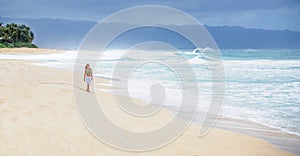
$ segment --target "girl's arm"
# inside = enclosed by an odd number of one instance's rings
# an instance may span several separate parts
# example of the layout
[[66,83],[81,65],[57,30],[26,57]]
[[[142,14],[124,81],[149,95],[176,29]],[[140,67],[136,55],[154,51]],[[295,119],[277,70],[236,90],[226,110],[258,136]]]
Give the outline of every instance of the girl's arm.
[[93,73],[91,68],[91,80],[93,80]]
[[84,80],[85,82],[86,72],[86,68],[84,71]]

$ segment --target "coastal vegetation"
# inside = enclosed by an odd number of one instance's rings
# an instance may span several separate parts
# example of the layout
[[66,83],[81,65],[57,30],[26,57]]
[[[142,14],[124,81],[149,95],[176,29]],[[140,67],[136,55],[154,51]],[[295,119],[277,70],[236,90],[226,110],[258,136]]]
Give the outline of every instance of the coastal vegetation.
[[36,48],[38,47],[34,44],[32,42],[35,36],[34,35],[34,34],[29,27],[24,24],[20,24],[12,23],[4,25],[0,21],[0,48],[14,48],[25,47],[32,48]]

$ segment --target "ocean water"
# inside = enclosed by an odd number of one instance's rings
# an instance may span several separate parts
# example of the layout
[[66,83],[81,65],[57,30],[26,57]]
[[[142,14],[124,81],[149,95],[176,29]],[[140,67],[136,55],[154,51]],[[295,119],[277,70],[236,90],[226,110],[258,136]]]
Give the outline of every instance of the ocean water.
[[[258,123],[273,128],[277,129],[285,133],[295,134],[300,136],[300,49],[285,49],[281,50],[267,49],[256,50],[252,49],[242,49],[236,50],[228,49],[226,50],[221,50],[225,73],[226,87],[224,101],[222,109],[221,116]],[[130,65],[135,64],[142,58],[148,58],[149,53],[144,51],[139,51],[129,57],[122,57],[124,50],[111,50],[106,52],[94,68],[95,76],[105,77],[128,82],[127,90],[130,96],[144,100],[147,103],[151,101],[151,96],[150,91],[153,84],[159,83],[164,86],[166,95],[164,103],[165,106],[177,108],[180,104],[182,86],[175,69],[184,71],[188,68],[193,68],[197,77],[197,83],[199,91],[200,105],[197,107],[199,112],[206,112],[211,100],[212,86],[210,71],[207,65],[207,61],[200,52],[193,52],[192,50],[174,51],[160,53],[156,50],[157,60],[143,64],[131,69]],[[59,54],[23,55],[16,55],[0,54],[0,59],[32,59],[42,61],[36,65],[43,65],[72,70],[76,56],[76,51],[66,51],[66,53]],[[186,66],[180,61],[175,61],[179,55],[184,57],[191,66]],[[120,62],[126,62],[129,66],[116,66]],[[171,65],[163,64],[169,60],[175,60]],[[127,72],[131,73],[129,78],[123,79]],[[101,84],[96,84],[96,90],[101,90]],[[184,78],[188,81],[191,76],[187,74]],[[123,72],[115,72],[117,67]],[[120,88],[125,86],[114,86]]]

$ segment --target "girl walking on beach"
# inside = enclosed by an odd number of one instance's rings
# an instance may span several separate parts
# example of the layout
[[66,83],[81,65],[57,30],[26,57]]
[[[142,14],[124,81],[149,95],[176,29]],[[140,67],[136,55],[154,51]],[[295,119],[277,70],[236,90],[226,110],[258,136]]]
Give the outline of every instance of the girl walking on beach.
[[91,82],[93,79],[92,68],[90,68],[90,64],[86,64],[85,69],[84,76],[84,80],[87,84],[87,88],[86,91],[89,92],[90,92],[89,85],[90,87]]

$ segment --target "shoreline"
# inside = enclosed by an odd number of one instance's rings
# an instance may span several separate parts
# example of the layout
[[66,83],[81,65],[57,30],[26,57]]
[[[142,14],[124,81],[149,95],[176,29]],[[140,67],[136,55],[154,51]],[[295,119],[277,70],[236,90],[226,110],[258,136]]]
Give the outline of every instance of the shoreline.
[[270,127],[262,124],[250,121],[246,121],[242,119],[233,118],[221,117],[220,117],[216,123],[216,127],[219,128],[248,135],[259,138],[265,140],[279,148],[283,150],[291,152],[296,154],[299,155],[300,153],[299,149],[300,145],[300,136],[283,131],[279,129]]
[[[300,136],[298,135],[283,131],[280,129],[275,128],[255,122],[251,121],[247,121],[243,119],[227,117],[220,115],[217,120],[214,127],[220,129],[238,133],[251,136],[262,139],[283,150],[291,152],[297,155],[300,155],[300,149],[299,151],[300,143]],[[196,116],[194,120],[191,122],[193,123],[201,125],[200,119],[201,121],[201,119]],[[175,112],[174,108],[167,107],[163,107],[163,108],[171,111],[175,113]]]
[[[17,60],[3,60],[5,61],[1,61],[1,66],[3,66],[3,70],[7,70],[6,63],[18,64],[17,65],[17,69],[13,69],[22,72],[19,74],[24,74],[24,75],[20,75],[20,78],[14,78],[14,80],[19,81],[23,81],[18,79],[22,78],[22,76],[26,78],[28,75],[25,74],[29,71],[25,69],[31,68],[38,71],[42,70],[43,72],[45,69],[48,73],[48,70],[51,71],[47,74],[49,74],[52,72],[54,73],[58,73],[64,75],[64,78],[61,80],[58,79],[54,76],[52,76],[45,81],[44,78],[46,77],[39,77],[38,76],[37,81],[32,82],[28,82],[32,84],[39,83],[40,83],[47,86],[43,89],[48,89],[53,91],[54,92],[59,91],[63,91],[64,94],[70,94],[69,92],[71,88],[67,87],[67,91],[63,86],[63,88],[61,87],[68,83],[66,82],[70,80],[69,71],[63,71],[59,69],[52,67],[44,67],[36,65],[31,64],[36,62],[31,61]],[[223,133],[224,134],[230,134],[231,138],[232,136],[234,141],[235,140],[235,136],[238,136],[243,138],[249,141],[252,137],[247,134],[242,134],[234,132],[234,130],[229,130],[229,131],[223,128],[219,129],[220,128],[216,128],[210,132],[214,134],[208,134],[208,136],[214,136],[215,133],[224,137]],[[273,146],[272,144],[268,145],[266,145],[270,143],[264,142],[262,139],[258,139],[261,137],[255,138],[253,137],[254,140],[259,140],[257,144],[261,145],[268,146],[266,147],[271,148],[270,145]],[[4,90],[7,85],[8,84],[2,83],[6,81],[2,80],[1,79],[0,88],[2,92],[4,87]],[[0,107],[3,106],[3,101],[12,100],[10,99],[6,99],[1,97],[0,100]],[[20,86],[24,85],[23,82],[16,82],[18,84],[15,84],[17,88],[14,89],[18,89]],[[5,129],[1,123],[0,128],[0,133],[3,133],[3,128]],[[196,129],[197,131],[197,127],[194,122],[191,126],[194,127],[191,129]],[[29,92],[28,94],[26,92],[22,92],[22,94],[26,95],[25,97],[30,96]],[[235,153],[237,151],[227,151],[227,153],[231,153]],[[10,80],[10,84],[11,83],[14,85],[15,82],[13,80]],[[286,152],[279,152],[281,150],[277,149],[278,150],[276,153],[278,152],[282,154]],[[35,97],[31,97],[33,101],[31,102],[35,102]],[[206,153],[208,153],[213,152],[213,148],[211,152],[209,149]],[[0,142],[4,141],[3,138],[0,137]],[[222,149],[226,151],[225,149],[223,149],[225,145],[224,146],[220,146],[221,148]],[[9,96],[14,96],[14,93],[10,93],[11,95]],[[50,105],[49,104],[48,109],[52,109]],[[21,106],[17,108],[23,109],[25,109]],[[4,112],[1,112],[0,117],[2,117],[3,113]],[[218,153],[222,155],[226,154],[226,153]],[[7,108],[4,108],[7,114]],[[35,92],[35,90],[29,91],[30,92]],[[245,152],[243,155],[248,154],[250,154]],[[46,90],[42,90],[42,92],[48,91]],[[215,144],[219,141],[215,140]],[[234,143],[240,144],[240,142],[236,142]],[[59,82],[59,81],[64,81],[64,83]],[[181,144],[180,142],[180,138],[179,137],[179,144]],[[45,118],[44,122],[48,120]],[[230,146],[230,147],[234,149],[236,148]],[[9,147],[7,144],[4,146]],[[26,83],[28,79],[25,79]],[[104,93],[107,95],[110,93]],[[68,101],[71,99],[65,99]],[[51,122],[56,122],[52,120],[51,120]],[[0,148],[0,151],[4,150]],[[34,95],[39,95],[38,93]],[[53,110],[54,112],[58,110]],[[3,122],[3,118],[0,118],[2,120]],[[74,111],[73,113],[73,117],[74,116]],[[161,149],[164,151],[164,148]],[[22,68],[21,70],[18,68]],[[195,142],[194,138],[191,140],[194,140]],[[178,142],[178,141],[174,141],[174,142]],[[251,144],[251,146],[255,146],[253,145]],[[198,149],[194,149],[192,150],[196,150]],[[78,116],[78,114],[75,114],[76,115]],[[193,141],[190,142],[192,142],[194,145]],[[99,80],[102,81],[104,80]],[[5,117],[4,120],[5,122]],[[38,125],[33,125],[36,126]],[[55,134],[58,135],[60,134]],[[274,147],[276,150],[275,146]],[[298,153],[293,153],[296,154]]]

